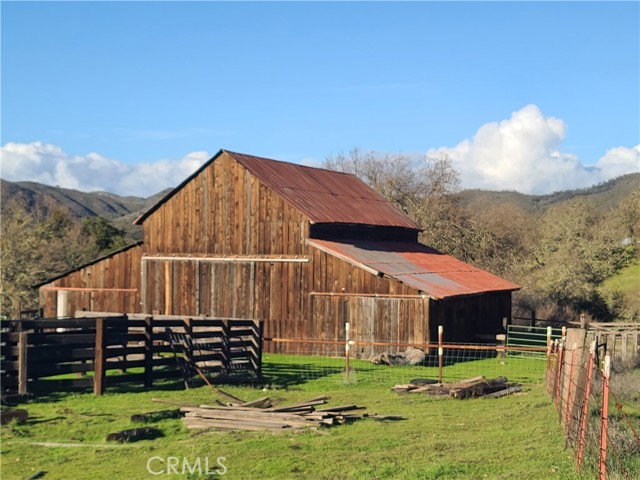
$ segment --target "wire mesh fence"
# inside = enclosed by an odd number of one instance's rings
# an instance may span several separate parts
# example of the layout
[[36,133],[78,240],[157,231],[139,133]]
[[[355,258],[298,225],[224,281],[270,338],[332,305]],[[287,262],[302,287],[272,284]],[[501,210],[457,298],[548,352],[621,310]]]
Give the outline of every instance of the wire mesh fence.
[[579,329],[569,329],[566,335],[552,346],[549,353],[545,378],[548,391],[554,402],[567,444],[576,453],[576,469],[586,478],[597,476],[602,479],[625,479],[640,478],[640,358],[637,351],[635,357],[623,359],[606,353],[606,343],[598,343],[595,333]]
[[[640,356],[638,351],[618,350],[607,356],[608,342],[602,341],[602,334],[578,329],[541,331],[533,329],[528,337],[526,330],[518,330],[510,341],[508,336],[497,344],[456,344],[440,341],[434,344],[414,345],[386,342],[329,341],[296,339],[266,339],[263,361],[263,374],[285,384],[293,384],[320,380],[330,385],[372,385],[388,388],[424,379],[446,384],[480,376],[487,378],[507,377],[509,381],[532,385],[544,383],[554,403],[567,446],[575,452],[577,470],[581,478],[620,479],[640,479]],[[380,353],[368,359],[362,355],[372,345]]]
[[[398,384],[406,384],[415,379],[428,379],[443,382],[452,382],[481,375],[487,378],[507,377],[510,381],[527,384],[541,384],[544,380],[546,365],[546,348],[536,347],[509,347],[501,345],[445,343],[432,345],[420,345],[408,347],[403,344],[376,342],[376,346],[385,353],[368,358],[360,358],[357,353],[358,343],[351,345],[349,355],[344,342],[305,340],[272,339],[265,342],[265,352],[278,352],[278,345],[286,343],[286,354],[276,353],[264,353],[263,358],[263,374],[267,377],[277,378],[281,383],[292,383],[323,379],[329,382],[344,384],[373,383],[388,387]],[[314,354],[309,356],[310,348]]]

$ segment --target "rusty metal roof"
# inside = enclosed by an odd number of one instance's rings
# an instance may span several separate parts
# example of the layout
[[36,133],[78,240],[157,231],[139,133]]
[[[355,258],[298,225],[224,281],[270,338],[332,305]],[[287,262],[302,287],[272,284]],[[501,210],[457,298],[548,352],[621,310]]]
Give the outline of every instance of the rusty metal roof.
[[225,152],[245,167],[262,182],[307,216],[311,223],[331,223],[399,227],[415,230],[420,230],[419,226],[354,175],[263,158],[224,150],[220,150],[217,154],[154,205],[135,220],[134,224],[139,225],[163,204]]
[[310,239],[308,244],[351,263],[375,274],[384,274],[437,299],[496,291],[511,291],[519,289],[518,285],[419,243],[409,243],[366,241],[337,242],[324,240]]
[[312,223],[335,223],[401,227],[418,230],[419,226],[354,175],[231,152],[227,152],[267,186],[281,196],[308,217]]

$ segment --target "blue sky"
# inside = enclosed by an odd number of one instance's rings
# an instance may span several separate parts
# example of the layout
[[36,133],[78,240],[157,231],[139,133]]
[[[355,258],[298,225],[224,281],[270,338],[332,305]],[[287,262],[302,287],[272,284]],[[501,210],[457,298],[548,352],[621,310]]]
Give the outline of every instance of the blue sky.
[[[145,195],[180,181],[203,160],[222,148],[300,163],[320,164],[327,156],[354,148],[417,155],[447,153],[462,174],[463,185],[541,193],[603,181],[617,174],[637,170],[640,135],[640,9],[638,2],[537,3],[513,2],[305,3],[139,2],[2,2],[2,177],[11,180],[34,180],[81,189],[100,189]],[[135,176],[157,173],[136,183]]]

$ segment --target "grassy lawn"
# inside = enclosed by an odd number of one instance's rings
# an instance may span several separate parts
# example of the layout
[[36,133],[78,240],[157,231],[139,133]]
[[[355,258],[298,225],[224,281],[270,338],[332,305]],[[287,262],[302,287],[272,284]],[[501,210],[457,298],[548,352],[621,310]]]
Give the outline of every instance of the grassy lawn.
[[637,260],[621,270],[615,275],[609,278],[604,282],[603,286],[606,291],[619,291],[625,294],[637,294],[640,287],[640,261]]
[[[399,396],[388,389],[393,385],[414,377],[435,377],[437,369],[426,367],[399,368],[376,366],[355,360],[350,384],[346,384],[341,360],[265,355],[265,374],[271,379],[268,391],[247,387],[222,387],[228,392],[248,400],[265,396],[284,399],[283,404],[305,400],[324,393],[331,396],[329,406],[353,403],[366,407],[369,413],[406,416],[408,420],[382,422],[368,419],[315,432],[274,434],[261,432],[188,432],[177,418],[154,423],[165,434],[162,438],[107,448],[105,438],[108,433],[136,426],[129,421],[132,414],[171,408],[151,400],[157,398],[186,403],[211,403],[216,396],[206,385],[186,391],[178,384],[160,384],[152,391],[109,392],[100,398],[88,393],[42,396],[21,405],[29,410],[30,418],[25,424],[10,424],[2,427],[1,466],[2,479],[26,479],[37,472],[45,471],[44,479],[140,479],[153,478],[296,479],[527,479],[574,478],[574,453],[565,449],[557,416],[538,374],[545,366],[530,359],[508,358],[504,366],[493,359],[465,362],[445,367],[445,379],[474,375],[497,376],[501,371],[514,380],[538,377],[537,383],[527,383],[523,393],[500,399],[478,399],[460,400],[414,395]],[[187,457],[190,466],[199,456],[203,464],[208,457],[210,471],[215,470],[218,456],[228,471],[223,475],[197,474],[152,475],[146,470],[149,457]],[[80,447],[53,447],[33,445],[37,442],[86,444]],[[152,471],[159,471],[163,466],[160,460],[154,460]]]
[[633,312],[637,320],[638,311],[640,313],[640,260],[636,260],[622,269],[613,276],[605,280],[599,289],[604,295],[610,305],[619,304],[620,299],[614,300],[621,295],[623,300],[623,304],[626,311],[627,321],[632,321]]

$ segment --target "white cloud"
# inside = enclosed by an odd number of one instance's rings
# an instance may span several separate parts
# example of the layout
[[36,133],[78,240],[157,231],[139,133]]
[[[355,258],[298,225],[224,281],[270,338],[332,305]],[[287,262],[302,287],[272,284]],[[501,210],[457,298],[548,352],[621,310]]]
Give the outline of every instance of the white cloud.
[[620,147],[609,149],[604,156],[600,158],[596,165],[600,171],[606,173],[606,178],[602,178],[605,180],[628,173],[640,169],[640,144],[632,148]]
[[[460,174],[463,188],[480,188],[496,190],[514,190],[526,193],[542,194],[560,190],[587,187],[627,173],[640,171],[640,145],[629,147],[620,146],[610,149],[593,165],[585,166],[575,154],[564,152],[560,149],[566,134],[566,125],[561,119],[545,117],[535,105],[528,105],[512,114],[509,119],[482,125],[471,139],[466,139],[454,146],[428,150],[428,154],[447,154]],[[179,159],[160,159],[156,161],[130,164],[92,152],[84,155],[71,155],[58,146],[41,142],[26,143],[6,143],[1,149],[0,177],[12,181],[32,181],[85,191],[103,190],[119,194],[145,197],[180,183],[210,158],[209,152],[201,151],[192,152]],[[320,167],[320,162],[312,158],[304,158],[301,164]]]
[[560,151],[561,144],[566,134],[566,125],[562,120],[552,117],[544,117],[536,105],[527,105],[509,118],[498,123],[488,123],[480,127],[472,139],[466,139],[453,147],[443,147],[429,150],[426,154],[445,154],[450,157],[455,167],[461,174],[462,188],[480,188],[494,190],[514,190],[524,193],[543,194],[561,190],[586,187],[628,173],[640,171],[640,145],[631,148],[623,147],[611,148],[594,166],[585,166],[576,155]]
[[85,155],[70,155],[57,146],[40,142],[27,143],[6,143],[1,149],[0,177],[10,181],[31,181],[83,191],[106,191],[123,195],[132,195],[142,197],[150,196],[168,187],[175,187],[211,157],[207,152],[201,151],[189,153],[180,159],[170,160],[164,159],[153,162],[134,164],[127,164],[121,161],[107,158],[97,153],[92,152]]

